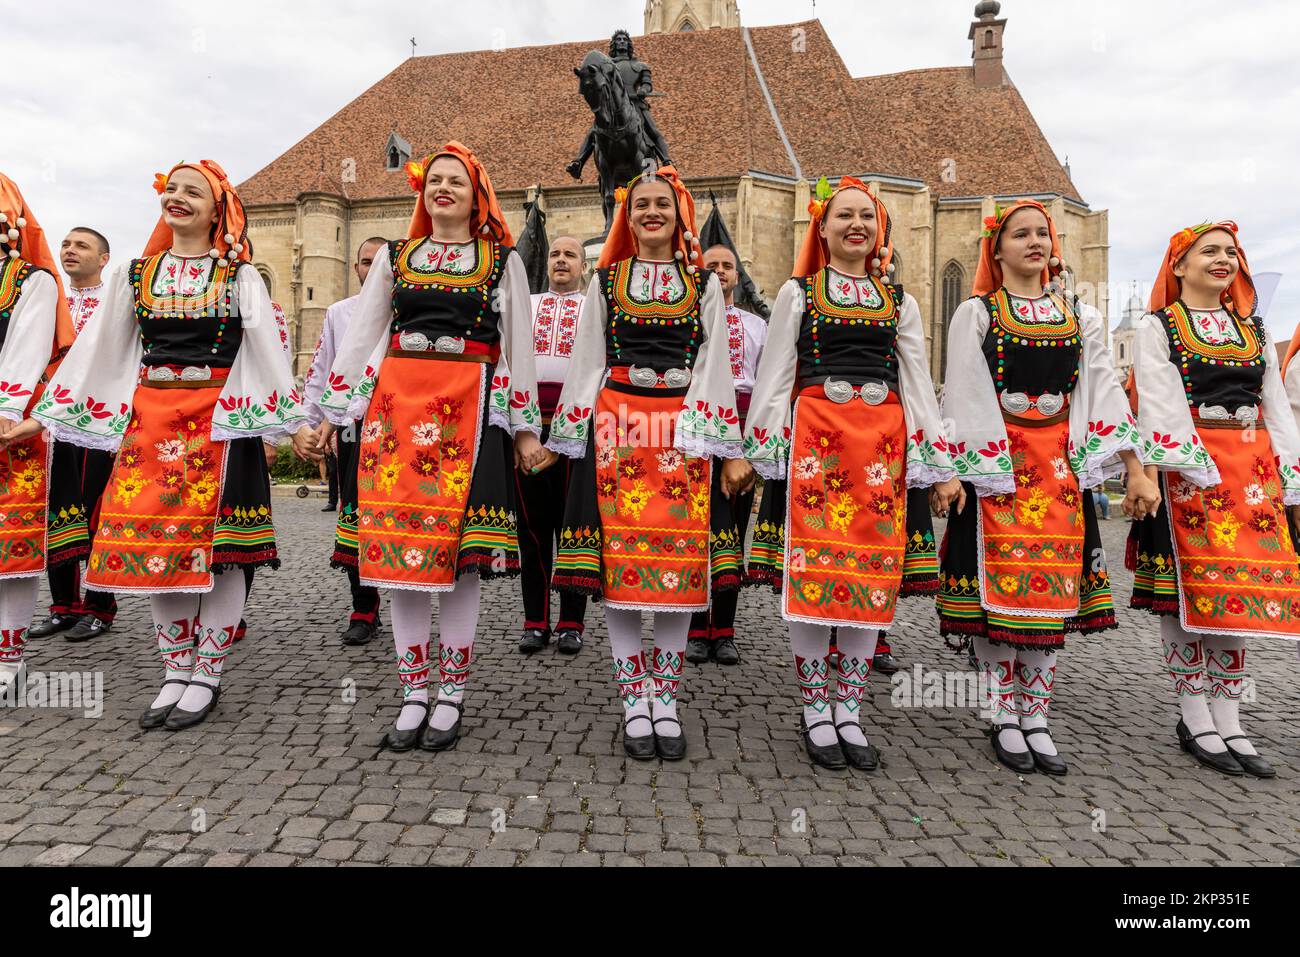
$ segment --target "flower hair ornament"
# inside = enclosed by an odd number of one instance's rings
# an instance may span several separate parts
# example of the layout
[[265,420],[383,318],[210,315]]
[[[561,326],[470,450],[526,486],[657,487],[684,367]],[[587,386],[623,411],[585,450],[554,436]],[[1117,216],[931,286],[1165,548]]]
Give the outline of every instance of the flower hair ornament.
[[[222,267],[238,262],[251,260],[252,247],[248,239],[246,218],[242,203],[223,168],[213,160],[201,160],[196,163],[182,162],[175,164],[168,173],[156,173],[151,186],[161,196],[166,190],[172,176],[180,168],[192,169],[203,176],[212,192],[217,218],[212,235],[213,245],[207,254]],[[147,244],[143,255],[148,256],[169,248],[172,238],[172,232],[161,216]]]
[[403,168],[406,174],[408,183],[413,192],[422,192],[425,173],[425,166],[424,162],[412,160],[407,162]]

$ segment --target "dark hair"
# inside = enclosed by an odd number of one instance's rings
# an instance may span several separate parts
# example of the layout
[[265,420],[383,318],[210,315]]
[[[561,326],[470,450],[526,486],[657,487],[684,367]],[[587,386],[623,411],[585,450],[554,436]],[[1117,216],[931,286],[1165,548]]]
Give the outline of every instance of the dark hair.
[[106,237],[98,231],[92,228],[85,226],[77,226],[72,228],[69,232],[82,232],[95,236],[101,247],[102,254],[110,254],[110,244]]
[[361,252],[367,245],[374,244],[384,245],[389,241],[385,238],[376,236],[365,240],[357,247],[357,259],[361,259]]

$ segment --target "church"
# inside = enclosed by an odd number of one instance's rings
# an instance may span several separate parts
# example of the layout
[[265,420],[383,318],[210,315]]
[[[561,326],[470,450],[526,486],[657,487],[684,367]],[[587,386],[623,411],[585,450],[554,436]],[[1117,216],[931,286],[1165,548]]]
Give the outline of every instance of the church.
[[[749,28],[742,23],[735,0],[646,0],[642,35],[633,37],[634,55],[653,70],[652,112],[704,220],[713,194],[747,271],[769,303],[788,276],[807,223],[810,192],[820,176],[854,175],[876,188],[891,213],[897,279],[916,298],[926,325],[933,374],[940,382],[946,357],[947,323],[972,286],[983,219],[1011,199],[1029,196],[1047,205],[1060,232],[1066,261],[1079,288],[1106,288],[1109,219],[1085,202],[1002,66],[1007,21],[998,2],[980,1],[968,26],[971,63],[866,77],[852,77],[820,21]],[[589,239],[601,235],[604,220],[592,165],[578,182],[566,172],[591,124],[591,112],[578,93],[574,69],[590,49],[608,50],[608,37],[562,44],[411,57],[238,187],[247,207],[256,265],[289,318],[297,372],[306,371],[329,304],[358,292],[351,266],[357,245],[369,236],[404,237],[413,200],[402,166],[451,138],[474,149],[489,169],[511,229],[517,237],[524,225],[525,203],[538,200],[548,215],[548,231]]]

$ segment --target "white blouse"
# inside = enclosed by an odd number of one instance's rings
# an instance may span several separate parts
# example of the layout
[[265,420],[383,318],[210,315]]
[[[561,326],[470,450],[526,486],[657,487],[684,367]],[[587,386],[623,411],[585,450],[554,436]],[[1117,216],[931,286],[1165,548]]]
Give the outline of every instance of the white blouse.
[[0,415],[16,423],[24,420],[34,391],[37,387],[51,358],[56,328],[56,313],[59,293],[56,282],[48,272],[32,271],[24,282],[17,301],[12,308],[4,344],[0,352]]

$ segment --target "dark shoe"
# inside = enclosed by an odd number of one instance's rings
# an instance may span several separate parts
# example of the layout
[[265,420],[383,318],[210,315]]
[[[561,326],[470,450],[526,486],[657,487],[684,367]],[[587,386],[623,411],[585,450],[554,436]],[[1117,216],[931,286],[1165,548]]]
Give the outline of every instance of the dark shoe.
[[411,706],[423,706],[424,716],[420,723],[414,728],[406,730],[390,729],[381,745],[388,750],[396,752],[406,752],[412,750],[428,722],[429,714],[429,705],[427,701],[413,701],[415,702],[404,703],[402,707]]
[[[161,727],[175,706],[175,702],[162,708],[151,708],[146,710],[139,719],[139,726],[145,730]],[[163,687],[173,683],[188,687],[189,681],[178,679],[168,679],[163,682]]]
[[1259,778],[1272,778],[1276,776],[1276,771],[1269,763],[1260,756],[1247,754],[1234,750],[1228,742],[1235,740],[1248,740],[1245,735],[1235,735],[1223,739],[1231,755],[1241,766],[1246,773]]
[[435,729],[431,724],[426,724],[419,741],[420,748],[427,751],[438,752],[454,748],[458,740],[462,725],[463,711],[463,702],[440,701],[434,703],[434,708],[441,706],[447,706],[454,707],[458,713],[458,717],[451,728],[444,730]]
[[111,624],[103,621],[92,614],[86,614],[70,629],[65,634],[65,640],[72,642],[83,642],[99,636],[111,629]]
[[1244,768],[1229,750],[1217,753],[1208,752],[1195,742],[1197,738],[1219,735],[1214,729],[1195,735],[1191,734],[1184,721],[1180,720],[1176,726],[1176,732],[1181,747],[1195,758],[1199,763],[1229,776],[1241,776]]
[[652,727],[664,722],[670,722],[678,726],[682,733],[677,736],[667,737],[654,734],[654,741],[655,751],[662,760],[673,761],[684,759],[688,747],[680,721],[675,718],[663,717],[652,720]]
[[844,769],[847,765],[844,753],[838,740],[833,744],[822,746],[814,744],[811,739],[811,730],[821,726],[829,726],[834,723],[829,720],[819,721],[809,727],[801,720],[801,728],[807,753],[814,764],[830,769]]
[[71,629],[79,622],[81,616],[76,614],[63,614],[51,614],[45,621],[35,625],[28,629],[27,635],[28,639],[42,638]]
[[1012,770],[1023,774],[1032,773],[1036,768],[1035,757],[1031,749],[1024,752],[1010,752],[1001,746],[999,732],[1004,729],[1021,730],[1018,724],[1005,724],[1003,725],[994,725],[991,730],[991,737],[995,753],[1000,763]]
[[519,651],[526,654],[534,653],[544,648],[549,644],[550,636],[546,630],[534,628],[526,629],[518,646]]
[[328,504],[320,510],[323,512],[330,512],[337,511],[337,505],[333,504]]
[[890,651],[876,654],[873,658],[872,669],[884,675],[891,675],[897,672],[901,668]]
[[840,728],[847,726],[860,727],[852,722],[844,722],[835,725],[840,747],[849,764],[855,769],[867,771],[875,770],[879,767],[880,757],[878,749],[869,744],[864,746],[849,742],[839,735]]
[[687,644],[685,654],[686,660],[694,664],[706,663],[710,658],[712,651],[712,643],[705,638],[690,638]]
[[357,646],[368,644],[376,636],[377,628],[375,623],[363,620],[352,620],[340,639],[344,645]]
[[559,653],[567,655],[575,655],[579,653],[583,646],[582,632],[575,629],[565,629],[558,632],[557,643],[557,649]]
[[630,719],[626,719],[623,728],[623,742],[626,755],[636,760],[648,760],[656,756],[656,737],[653,732],[640,736],[632,736],[627,732],[630,721],[644,720],[651,721],[647,715],[636,715]]
[[1065,776],[1069,769],[1063,759],[1058,755],[1051,755],[1035,750],[1030,741],[1031,736],[1038,734],[1050,734],[1045,726],[1026,730],[1022,728],[1021,731],[1037,769],[1049,775],[1056,776]]
[[164,722],[164,728],[171,730],[179,730],[194,726],[204,721],[208,715],[214,710],[219,700],[220,692],[220,686],[211,688],[212,694],[210,700],[203,708],[195,712],[185,711],[178,707],[173,707]]
[[730,637],[723,637],[713,643],[713,657],[721,665],[729,666],[739,664],[740,658],[734,639]]

